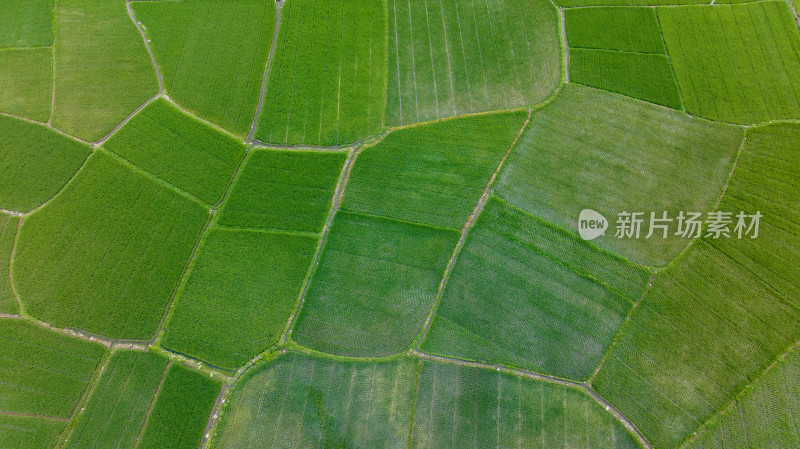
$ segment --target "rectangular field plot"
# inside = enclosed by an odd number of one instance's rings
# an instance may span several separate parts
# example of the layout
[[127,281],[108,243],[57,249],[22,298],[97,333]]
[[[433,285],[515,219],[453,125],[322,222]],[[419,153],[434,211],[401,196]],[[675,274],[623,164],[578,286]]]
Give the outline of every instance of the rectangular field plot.
[[284,151],[258,149],[250,152],[222,207],[219,225],[263,229],[276,229],[320,233],[332,206],[332,198],[347,155],[342,152]]
[[237,231],[213,229],[206,237],[198,252],[197,259],[177,300],[177,304],[168,326],[164,344],[168,349],[195,357],[218,367],[234,370],[277,342],[296,303],[310,264],[315,253],[318,239],[312,237],[251,231]]
[[636,448],[640,447],[624,426],[585,393],[568,387],[535,381],[490,370],[424,361],[419,376],[410,448],[453,449],[468,447],[487,448],[507,448],[518,447],[548,449],[553,448]]
[[282,4],[281,28],[274,57],[270,70],[263,110],[259,119],[255,137],[264,142],[280,144],[304,144],[324,146],[341,145],[354,142],[377,132],[382,127],[385,107],[386,55],[385,0],[293,0]]
[[167,372],[141,435],[137,449],[195,449],[199,447],[208,420],[221,388],[220,383],[197,372],[178,364],[171,364]]
[[588,208],[601,213],[609,222],[608,234],[593,241],[600,247],[613,251],[635,262],[648,265],[663,265],[676,256],[690,240],[674,234],[664,238],[662,232],[646,238],[649,222],[643,225],[639,238],[618,238],[614,235],[617,214],[623,212],[640,212],[648,221],[652,212],[659,216],[665,211],[674,219],[680,211],[709,212],[718,200],[743,137],[742,129],[692,118],[678,112],[595,89],[569,84],[550,105],[537,112],[509,157],[497,183],[497,193],[509,202],[546,221],[575,232],[580,211]]
[[296,326],[294,337],[298,343],[317,350],[337,355],[382,357],[401,352],[411,343],[420,330],[430,310],[447,263],[459,237],[457,232],[376,217],[340,212],[335,217]]
[[94,141],[111,132],[113,128],[158,91],[157,76],[141,36],[128,15],[125,2],[111,2],[107,0],[58,0],[55,12],[55,32],[57,44],[54,65],[55,93],[53,125],[57,128],[85,140]]
[[20,212],[28,212],[55,196],[75,174],[86,160],[90,153],[89,147],[59,134],[44,126],[5,116],[0,115],[0,165],[3,171],[0,177],[0,208]]
[[27,0],[23,1],[5,0],[2,3],[2,14],[0,14],[0,48],[17,47],[48,46],[53,44],[53,10],[54,0]]
[[745,5],[722,5],[657,9],[665,41],[689,113],[711,119],[744,124],[759,123],[777,119],[799,118],[800,112],[800,35],[789,6],[784,2],[761,2]]
[[600,49],[653,54],[665,54],[666,52],[654,8],[628,7],[599,7],[597,8],[578,8],[565,10],[565,23],[567,42],[570,48]]
[[0,405],[0,416],[7,414],[39,415],[43,419],[54,421],[62,420],[61,426],[65,425],[88,385],[97,366],[104,353],[104,347],[98,344],[88,342],[56,333],[23,321],[14,319],[1,319],[0,324]]
[[69,436],[65,449],[126,448],[134,448],[168,366],[168,361],[153,353],[125,351],[116,353],[111,358],[109,364],[93,391],[91,398],[79,418],[76,426]]
[[51,420],[38,418],[19,416],[12,416],[0,414],[0,447],[18,449],[47,449],[52,448],[56,445],[67,420]]
[[415,359],[402,358],[389,362],[342,362],[321,358],[314,358],[290,352],[255,370],[244,377],[235,391],[218,428],[217,446],[230,449],[336,447],[404,449],[408,438],[417,367]]
[[460,230],[474,208],[491,176],[523,125],[526,117],[526,112],[493,115],[485,115],[455,119],[393,132],[377,145],[365,150],[358,156],[349,178],[342,209]]
[[14,265],[16,287],[29,314],[59,327],[71,326],[112,338],[148,340],[153,336],[186,264],[208,217],[208,211],[201,206],[139,173],[133,171],[99,149],[90,158],[86,166],[69,186],[44,208],[27,218],[21,229]]
[[750,215],[760,212],[763,216],[760,220],[757,238],[752,238],[753,233],[744,235],[740,240],[736,232],[732,233],[732,238],[708,239],[709,243],[722,251],[795,304],[800,307],[800,281],[797,270],[797,261],[800,257],[800,223],[797,213],[800,208],[800,197],[797,193],[797,187],[800,183],[800,151],[800,124],[777,124],[759,128],[753,128],[748,131],[747,142],[730,185],[727,190],[719,209],[733,213],[731,226],[732,232],[739,220],[735,217],[741,210]]
[[8,49],[0,50],[0,111],[44,122],[48,121],[50,114],[53,76],[52,67],[53,50],[49,48],[36,48],[34,49]]
[[18,305],[13,293],[10,282],[9,269],[10,259],[14,240],[19,222],[19,218],[0,213],[0,313],[16,314],[19,310]]
[[713,449],[759,447],[772,447],[781,448],[800,447],[800,435],[797,430],[800,426],[800,360],[800,353],[796,351],[784,360],[764,374],[738,402],[736,406],[720,417],[701,433],[699,438],[688,446],[694,449]]
[[607,399],[638,427],[655,447],[676,447],[731,400],[743,388],[754,381],[773,360],[797,340],[800,335],[800,309],[778,296],[760,281],[725,255],[701,241],[696,244],[678,263],[657,277],[652,288],[624,328],[621,338],[594,382],[598,393]]
[[543,0],[468,1],[462,0],[388,0],[389,24],[387,125],[394,126],[427,121],[474,112],[511,109],[540,103],[556,89],[560,76],[560,50],[557,11],[551,3]]
[[641,268],[598,250],[569,233],[553,227],[504,202],[493,198],[487,205],[469,235],[449,280],[429,333],[422,345],[422,349],[433,353],[514,366],[583,381],[595,370],[625,317],[647,282],[649,274]]
[[141,111],[106,142],[104,147],[116,153],[139,167],[192,194],[209,204],[215,204],[220,200],[232,175],[245,153],[245,147],[243,143],[194,119],[166,100],[158,99]]
[[223,2],[212,0],[184,0],[180,1],[136,1],[131,4],[138,20],[143,23],[153,51],[162,73],[165,91],[177,102],[194,113],[238,135],[246,136],[255,115],[267,59],[274,33],[276,14],[275,2],[267,0],[242,0]]

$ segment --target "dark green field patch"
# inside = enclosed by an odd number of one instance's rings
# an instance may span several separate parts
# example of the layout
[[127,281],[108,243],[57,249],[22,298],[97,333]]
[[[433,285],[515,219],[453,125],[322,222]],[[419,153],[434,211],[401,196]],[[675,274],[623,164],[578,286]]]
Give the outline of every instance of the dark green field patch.
[[53,10],[54,0],[28,0],[22,1],[4,0],[0,6],[2,10],[0,17],[0,48],[15,47],[46,46],[53,44]]
[[20,218],[0,213],[0,313],[14,314],[18,312],[19,308],[11,286],[9,272],[10,261],[14,240]]
[[235,231],[215,228],[208,234],[199,250],[197,259],[177,301],[176,308],[168,325],[164,344],[168,349],[189,355],[225,369],[236,369],[277,342],[295,305],[309,266],[315,253],[318,239],[311,237],[253,231]]
[[264,229],[278,229],[295,231],[320,232],[332,206],[331,200],[346,157],[345,153],[333,152],[255,150],[247,158],[222,208],[219,220],[220,225]]
[[599,7],[597,8],[578,8],[565,10],[565,24],[567,40],[569,48],[600,49],[653,54],[667,54],[661,34],[654,8],[630,7],[625,8],[617,7]]
[[166,100],[160,99],[147,106],[105,143],[104,147],[118,154],[139,167],[192,194],[209,204],[215,204],[220,200],[232,175],[244,156],[245,148],[243,143],[194,119]]
[[670,8],[658,8],[658,15],[663,31],[665,41],[689,113],[711,119],[744,124],[760,123],[778,119],[800,118],[800,34],[788,4],[784,2],[760,2],[743,5],[723,5]]
[[[650,278],[645,270],[596,249],[567,232],[557,229],[497,199],[491,199],[469,236],[452,273],[428,335],[421,346],[423,350],[443,355],[515,366],[549,374],[581,380],[588,378],[599,363],[629,310]],[[625,293],[628,300],[610,289]]]
[[198,204],[130,169],[102,151],[96,151],[82,171],[64,191],[44,208],[26,219],[21,229],[14,267],[16,287],[29,314],[59,327],[71,326],[113,338],[149,339],[153,336],[208,216],[208,211]]
[[495,115],[484,115],[451,120],[393,132],[377,145],[365,150],[359,155],[350,175],[342,207],[347,210],[454,229],[460,229],[474,208],[490,178],[525,121],[526,112]]
[[295,329],[294,336],[298,343],[328,353],[349,356],[386,356],[400,352],[409,345],[420,330],[431,308],[446,265],[459,237],[457,232],[386,219],[343,212],[338,212],[334,220]]
[[34,49],[8,49],[0,50],[0,111],[44,122],[48,121],[50,114],[53,76],[52,69],[53,50],[49,48],[36,48]]
[[375,363],[335,361],[324,358],[314,358],[294,353],[288,353],[247,375],[234,393],[220,424],[216,447],[229,449],[306,447],[341,448],[406,448],[414,393],[417,365],[415,359],[403,358],[390,362]]
[[624,426],[586,394],[575,389],[549,383],[539,382],[490,370],[424,361],[420,370],[410,448],[453,449],[468,447],[489,448],[533,447],[538,448],[636,448],[640,447]]
[[266,0],[242,0],[223,2],[212,0],[184,0],[180,1],[138,1],[131,4],[138,20],[142,21],[164,79],[164,88],[171,98],[192,112],[240,136],[247,134],[254,117],[276,20],[275,2]]
[[67,421],[57,420],[52,420],[29,417],[12,416],[0,414],[0,447],[18,449],[49,449],[54,447],[57,443],[60,435]]
[[126,351],[115,353],[111,358],[107,367],[95,388],[90,399],[65,445],[65,449],[130,448],[134,448],[156,395],[159,386],[166,372],[168,361],[153,353]]

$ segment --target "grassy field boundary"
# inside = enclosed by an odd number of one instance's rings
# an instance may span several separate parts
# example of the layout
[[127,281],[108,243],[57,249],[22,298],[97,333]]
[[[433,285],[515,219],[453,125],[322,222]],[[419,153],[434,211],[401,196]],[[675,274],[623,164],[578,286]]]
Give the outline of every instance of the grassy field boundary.
[[246,140],[247,143],[254,144],[255,142],[253,138],[256,131],[257,124],[263,108],[268,80],[277,44],[281,22],[283,2],[276,2],[276,19],[271,46],[269,51],[261,84],[259,98],[256,109]]
[[80,400],[76,405],[70,418],[61,435],[58,439],[58,448],[63,448],[76,426],[97,385],[102,377],[110,362],[113,351],[105,351],[103,358],[99,361],[98,366],[95,370],[89,383]]
[[126,0],[126,6],[129,17],[139,32],[153,64],[157,77],[159,87],[158,92],[159,95],[164,92],[163,77],[160,69],[150,46],[149,41],[143,28],[141,23],[137,20],[131,6],[131,2],[134,0]]

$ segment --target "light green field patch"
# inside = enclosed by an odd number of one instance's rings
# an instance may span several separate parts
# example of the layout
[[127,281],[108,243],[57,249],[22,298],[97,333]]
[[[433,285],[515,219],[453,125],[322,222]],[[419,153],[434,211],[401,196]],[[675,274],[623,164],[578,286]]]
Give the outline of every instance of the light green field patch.
[[[637,6],[641,7],[646,6],[665,6],[688,5],[707,5],[711,3],[709,0],[558,0],[554,3],[566,8],[578,7],[613,6]],[[745,3],[759,0],[718,0],[713,3],[716,4]]]
[[[797,187],[800,183],[800,124],[777,124],[748,130],[747,142],[733,178],[720,207],[722,211],[732,212],[731,223],[732,238],[708,239],[709,243],[722,251],[795,304],[800,307],[800,279],[797,274],[797,260],[800,260],[800,221],[797,217],[797,212],[800,208],[800,197],[797,193]],[[764,216],[760,220],[757,238],[752,238],[753,234],[746,234],[740,239],[735,231],[738,220],[736,216],[741,210],[749,215],[759,212]]]
[[88,385],[94,371],[104,353],[104,349],[101,345],[62,335],[24,321],[15,319],[1,319],[0,325],[0,416],[7,414],[40,415],[51,420],[62,420],[61,429],[65,425]]
[[619,422],[586,394],[568,387],[535,381],[490,370],[424,361],[421,366],[412,433],[409,448],[453,449],[468,447],[491,448],[523,447],[528,448],[638,448],[636,441]]
[[[587,208],[600,212],[609,222],[608,234],[593,241],[600,247],[613,251],[635,262],[650,265],[663,265],[676,256],[688,243],[688,239],[672,234],[665,239],[660,231],[646,239],[651,211],[659,218],[665,210],[674,219],[679,211],[709,212],[714,206],[726,181],[743,136],[742,129],[695,119],[678,112],[586,87],[567,85],[553,103],[536,113],[526,131],[511,154],[497,184],[497,191],[501,197],[544,220],[575,232],[580,211]],[[639,239],[614,237],[617,214],[624,211],[643,213],[644,224]]]
[[55,93],[53,125],[69,134],[91,141],[99,140],[149,98],[156,94],[158,88],[156,74],[141,36],[128,15],[125,2],[117,2],[105,0],[58,0],[55,15],[56,22],[55,79]]
[[599,7],[597,8],[581,8],[565,10],[565,23],[567,42],[570,48],[600,49],[652,54],[666,54],[666,49],[664,45],[654,8],[626,7]]
[[221,421],[215,447],[231,449],[260,448],[266,449],[296,447],[351,448],[406,448],[413,402],[417,363],[414,359],[403,358],[390,362],[374,363],[335,361],[324,358],[314,358],[294,353],[288,353],[246,376],[234,392]]
[[676,265],[656,277],[652,288],[632,316],[594,384],[599,394],[608,400],[633,422],[655,447],[676,447],[763,372],[765,368],[800,337],[800,309],[781,298],[746,270],[722,253],[700,240]]
[[0,414],[0,447],[19,449],[48,449],[55,446],[64,427],[67,422],[60,420],[50,420],[30,417],[12,416]]
[[204,208],[123,165],[104,152],[95,152],[81,172],[65,190],[44,208],[26,219],[21,229],[14,266],[15,285],[29,314],[59,327],[71,326],[113,338],[149,339],[153,336],[208,216]]
[[209,204],[215,204],[221,199],[231,177],[244,156],[245,148],[243,143],[188,116],[166,100],[160,99],[147,106],[108,140],[103,146],[118,154],[139,167],[192,194]]
[[144,1],[132,3],[136,18],[142,22],[163,76],[165,91],[177,102],[194,113],[238,135],[246,136],[254,117],[276,20],[275,2],[268,0],[242,0],[222,2],[213,0],[185,0],[181,1]]
[[53,0],[0,0],[0,42],[0,48],[15,47],[46,46],[53,44]]
[[430,310],[447,263],[459,237],[457,232],[376,217],[340,212],[335,217],[296,326],[294,337],[299,344],[328,353],[347,356],[366,356],[381,357],[401,352],[410,344],[421,328]]
[[152,353],[125,351],[115,353],[111,358],[109,364],[94,389],[90,399],[65,445],[65,449],[126,448],[133,448],[139,436],[162,379],[166,372],[168,361]]
[[12,49],[0,50],[0,111],[44,122],[49,119],[52,93],[52,48],[37,48],[35,49]]
[[560,41],[557,9],[546,0],[469,1],[465,0],[388,0],[389,25],[387,125],[394,126],[434,120],[467,113],[510,109],[538,104],[550,95],[560,81]]
[[269,228],[296,231],[321,232],[332,205],[331,201],[346,157],[345,153],[298,151],[257,150],[252,152],[246,160],[222,208],[219,220],[220,225],[262,229]]
[[744,124],[759,123],[777,119],[800,118],[800,34],[788,4],[784,2],[761,2],[745,5],[722,5],[657,9],[667,48],[689,113],[711,119]]
[[5,116],[0,115],[0,187],[0,208],[21,212],[27,212],[39,206],[57,194],[75,174],[85,161],[91,151],[88,147],[53,131],[44,126]]
[[796,350],[788,358],[771,369],[762,376],[745,395],[738,400],[736,406],[714,421],[689,447],[698,449],[713,448],[778,447],[783,448],[800,447],[800,435],[797,431],[800,425],[800,355]]
[[195,449],[199,447],[205,428],[221,387],[220,383],[182,365],[172,364],[169,368],[142,433],[137,449]]
[[0,213],[0,313],[14,314],[18,312],[19,308],[11,287],[9,272],[9,266],[14,240],[19,222],[19,218]]
[[366,149],[359,155],[350,175],[342,208],[356,212],[382,216],[436,226],[457,229],[462,227],[477,203],[491,176],[523,125],[526,117],[525,111],[495,115],[483,115],[435,123],[393,132],[374,147]]
[[281,27],[275,55],[271,65],[263,110],[259,119],[255,137],[264,142],[280,144],[305,144],[325,146],[341,145],[357,141],[379,131],[383,124],[386,75],[386,0],[293,0],[282,4]]
[[469,235],[449,280],[429,333],[422,345],[423,350],[438,354],[508,365],[579,380],[587,379],[599,363],[629,310],[640,295],[649,277],[647,271],[601,251],[573,235],[553,227],[493,197],[486,206]]
[[173,315],[168,325],[164,344],[168,349],[189,355],[225,369],[235,370],[277,342],[295,305],[305,277],[316,250],[317,239],[312,237],[269,233],[258,231],[237,231],[214,229],[208,235],[199,250],[197,259],[180,295]]

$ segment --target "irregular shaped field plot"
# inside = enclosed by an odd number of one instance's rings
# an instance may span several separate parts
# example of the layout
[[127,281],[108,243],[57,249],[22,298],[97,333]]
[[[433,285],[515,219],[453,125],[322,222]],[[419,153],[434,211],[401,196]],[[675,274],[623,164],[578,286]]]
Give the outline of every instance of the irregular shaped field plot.
[[55,446],[66,423],[66,420],[50,420],[20,416],[0,415],[0,447],[6,447],[18,449],[40,449],[51,448]]
[[497,184],[498,194],[511,203],[553,224],[575,232],[580,211],[587,208],[600,212],[609,222],[608,234],[593,241],[602,248],[612,250],[635,262],[650,265],[664,265],[686,246],[688,239],[673,235],[664,238],[660,233],[646,239],[647,224],[639,238],[615,238],[614,231],[617,214],[623,212],[642,212],[647,220],[651,211],[658,216],[665,211],[674,219],[680,211],[711,211],[720,195],[743,137],[742,129],[691,118],[683,114],[613,94],[569,84],[553,103],[536,113],[510,156]]
[[245,148],[243,143],[194,119],[166,100],[158,99],[143,109],[105,143],[104,147],[116,153],[139,167],[192,194],[209,204],[215,204],[221,199],[231,177],[244,156]]
[[321,351],[339,355],[381,357],[401,352],[412,343],[428,315],[446,266],[459,237],[458,232],[376,217],[348,213],[339,211],[334,219],[318,266],[313,277],[293,335],[298,343]]
[[264,142],[280,144],[306,144],[322,146],[332,146],[352,143],[377,132],[383,124],[385,101],[386,65],[386,47],[385,0],[293,0],[282,4],[281,27],[274,59],[271,63],[263,110],[254,137]]
[[499,363],[580,380],[588,378],[598,365],[633,303],[640,295],[650,276],[645,270],[594,248],[575,237],[493,197],[487,205],[469,235],[451,276],[429,333],[422,345],[422,350],[461,358]]
[[186,354],[225,369],[236,369],[278,341],[296,302],[319,240],[313,237],[268,233],[259,231],[214,229],[206,237],[198,252],[197,259],[178,297],[174,313],[168,324],[164,346],[171,350]]
[[53,76],[52,69],[53,50],[49,48],[36,48],[34,49],[6,49],[0,50],[0,111],[44,122],[48,120],[50,115]]
[[161,71],[166,92],[188,110],[238,135],[246,135],[254,118],[267,59],[273,36],[276,18],[275,2],[268,0],[242,0],[222,2],[213,0],[183,0],[179,1],[136,1],[131,3],[137,19],[142,22]]
[[433,120],[468,113],[532,106],[545,100],[558,86],[560,75],[560,50],[557,11],[550,2],[542,0],[469,1],[465,0],[388,0],[389,23],[387,125],[394,126]]
[[349,178],[342,209],[460,230],[477,203],[486,185],[524,123],[526,112],[518,112],[495,115],[484,115],[451,120],[398,131],[387,136],[383,141],[359,154]]
[[288,353],[247,375],[234,393],[220,424],[218,446],[230,449],[304,447],[323,447],[406,448],[413,401],[417,364],[414,359],[403,358],[389,362],[368,363],[351,361],[335,361],[324,358],[314,358],[295,353]]
[[[18,226],[19,218],[0,213],[0,274],[4,274],[9,273],[9,268],[12,249],[14,240]],[[0,275],[0,313],[6,313],[13,314],[19,311],[18,305],[12,290],[9,276],[4,276]]]
[[14,266],[15,284],[28,313],[58,327],[71,326],[109,337],[148,340],[153,336],[208,216],[208,211],[196,203],[134,171],[103,152],[96,152],[75,180],[58,196],[44,208],[27,218],[21,229]]
[[54,0],[27,0],[23,1],[3,0],[1,7],[3,12],[0,16],[0,48],[15,47],[48,46],[53,44],[53,8]]
[[0,208],[21,212],[27,212],[39,206],[56,195],[75,174],[86,160],[90,152],[88,147],[41,125],[34,124],[21,120],[0,115],[0,169],[3,173],[0,177]]

